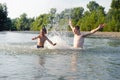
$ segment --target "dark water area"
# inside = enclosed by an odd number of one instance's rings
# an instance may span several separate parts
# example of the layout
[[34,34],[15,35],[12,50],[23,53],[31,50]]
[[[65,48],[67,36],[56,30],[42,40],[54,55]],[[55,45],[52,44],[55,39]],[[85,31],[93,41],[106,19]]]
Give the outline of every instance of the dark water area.
[[95,37],[90,38],[90,37],[85,39],[84,49],[82,50],[80,49],[68,48],[67,49],[65,44],[59,45],[59,43],[64,43],[68,44],[67,47],[72,47],[73,35],[69,34],[69,35],[62,36],[63,41],[61,40],[61,36],[53,37],[49,35],[49,38],[54,40],[54,38],[59,39],[57,48],[54,48],[48,47],[48,43],[44,49],[37,49],[36,46],[36,42],[38,41],[32,41],[31,38],[38,35],[37,34],[36,32],[0,32],[0,80],[120,80],[120,41],[119,39],[105,38],[99,38]]

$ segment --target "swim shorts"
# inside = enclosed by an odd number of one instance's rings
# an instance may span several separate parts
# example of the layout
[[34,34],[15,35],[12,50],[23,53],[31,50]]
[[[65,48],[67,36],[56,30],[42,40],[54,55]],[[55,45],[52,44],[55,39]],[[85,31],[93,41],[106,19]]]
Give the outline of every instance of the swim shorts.
[[41,46],[37,45],[37,48],[44,48],[44,46]]

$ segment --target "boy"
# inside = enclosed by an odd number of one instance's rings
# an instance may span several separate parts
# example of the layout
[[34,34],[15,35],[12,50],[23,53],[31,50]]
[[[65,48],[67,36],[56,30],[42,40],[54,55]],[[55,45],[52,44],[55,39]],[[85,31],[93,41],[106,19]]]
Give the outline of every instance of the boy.
[[79,26],[77,26],[73,27],[72,24],[71,20],[69,20],[69,24],[71,28],[74,35],[74,46],[72,47],[77,48],[81,48],[82,49],[83,48],[84,38],[87,37],[87,36],[92,34],[96,32],[104,27],[104,24],[100,24],[97,28],[90,31],[89,33],[83,34],[80,33]]
[[32,40],[38,39],[37,44],[37,48],[44,48],[44,44],[46,40],[51,44],[54,46],[57,44],[55,43],[54,43],[50,40],[47,38],[48,37],[44,35],[47,34],[47,31],[45,27],[43,28],[41,29],[43,30],[41,30],[39,35],[36,37],[32,38]]

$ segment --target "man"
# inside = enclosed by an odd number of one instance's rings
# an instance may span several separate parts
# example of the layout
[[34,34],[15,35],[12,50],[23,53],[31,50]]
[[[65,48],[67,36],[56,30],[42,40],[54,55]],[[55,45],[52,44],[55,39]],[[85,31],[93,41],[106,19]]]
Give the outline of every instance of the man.
[[87,36],[92,34],[96,32],[105,26],[103,25],[105,24],[100,24],[97,28],[92,30],[88,33],[84,34],[81,34],[80,29],[79,31],[79,26],[74,26],[73,28],[71,20],[69,20],[69,24],[71,28],[74,35],[74,40],[73,47],[76,48],[81,48],[82,50],[84,42],[84,38],[87,37]]

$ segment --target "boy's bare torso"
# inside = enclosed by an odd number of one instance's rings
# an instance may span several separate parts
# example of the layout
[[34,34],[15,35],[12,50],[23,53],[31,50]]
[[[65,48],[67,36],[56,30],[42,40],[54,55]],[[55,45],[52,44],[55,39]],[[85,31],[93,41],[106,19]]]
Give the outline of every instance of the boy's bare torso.
[[46,36],[39,36],[37,43],[38,46],[44,46],[44,44],[46,40]]

